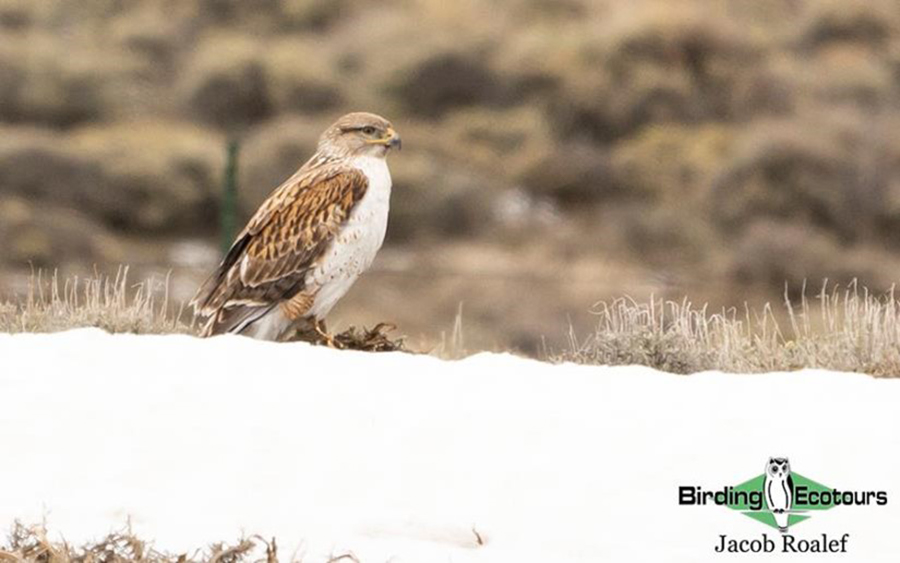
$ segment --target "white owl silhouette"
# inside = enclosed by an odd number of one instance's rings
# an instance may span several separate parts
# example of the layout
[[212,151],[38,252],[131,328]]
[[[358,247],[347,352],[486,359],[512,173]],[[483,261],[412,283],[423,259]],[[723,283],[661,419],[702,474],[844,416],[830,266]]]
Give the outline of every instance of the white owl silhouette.
[[788,458],[770,458],[766,464],[764,490],[767,506],[773,515],[780,531],[783,533],[787,531],[789,515],[793,502],[793,482]]

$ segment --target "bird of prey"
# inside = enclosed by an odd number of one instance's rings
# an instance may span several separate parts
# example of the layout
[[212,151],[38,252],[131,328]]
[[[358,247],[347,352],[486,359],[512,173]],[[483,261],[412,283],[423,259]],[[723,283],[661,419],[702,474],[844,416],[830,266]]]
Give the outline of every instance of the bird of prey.
[[385,157],[392,150],[401,146],[400,138],[389,121],[375,114],[359,112],[342,116],[321,135],[316,152],[299,170],[271,193],[238,236],[218,268],[200,288],[191,303],[197,315],[204,319],[201,335],[242,334],[265,340],[278,340],[295,327],[311,328],[330,341],[324,329],[324,318],[364,271],[369,268],[382,244],[386,231],[392,181]]

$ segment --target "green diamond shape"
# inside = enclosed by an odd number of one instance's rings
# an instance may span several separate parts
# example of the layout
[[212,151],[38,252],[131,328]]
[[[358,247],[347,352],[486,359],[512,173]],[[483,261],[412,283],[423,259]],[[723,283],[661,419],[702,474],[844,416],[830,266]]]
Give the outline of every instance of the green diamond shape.
[[[726,505],[730,508],[771,527],[778,528],[773,515],[767,510],[756,511],[752,509],[745,503],[735,503]],[[802,513],[808,511],[827,510],[835,506],[834,502],[826,505],[814,505],[795,503],[792,508],[792,512],[788,519],[788,528],[811,517]],[[799,487],[805,487],[810,491],[825,492],[833,489],[796,473],[791,474],[795,490]],[[765,474],[761,474],[734,487],[734,491],[762,491],[765,479]]]

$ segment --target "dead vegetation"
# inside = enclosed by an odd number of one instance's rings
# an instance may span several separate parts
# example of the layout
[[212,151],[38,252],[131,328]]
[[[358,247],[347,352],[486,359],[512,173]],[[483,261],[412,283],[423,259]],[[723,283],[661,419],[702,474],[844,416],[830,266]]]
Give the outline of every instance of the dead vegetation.
[[396,331],[397,327],[393,324],[381,322],[370,329],[364,327],[360,329],[352,327],[334,337],[339,348],[374,352],[407,351],[402,337],[395,339],[389,337],[388,333]]
[[[685,374],[711,370],[741,373],[787,371],[810,368],[863,373],[885,377],[900,377],[900,299],[893,290],[876,295],[854,282],[845,286],[825,283],[812,298],[805,285],[793,292],[786,287],[783,303],[759,308],[744,307],[712,311],[708,305],[696,305],[687,298],[677,301],[652,298],[644,302],[626,298],[596,304],[592,310],[596,320],[595,329],[585,336],[570,328],[567,347],[558,350],[545,345],[539,359],[595,365],[643,365],[670,372]],[[197,326],[183,306],[167,302],[166,281],[129,284],[125,268],[116,277],[60,280],[55,276],[45,282],[37,274],[23,302],[0,302],[0,332],[52,332],[83,327],[97,327],[113,333],[159,334],[196,334]],[[411,352],[393,324],[381,322],[370,329],[351,327],[327,339],[313,331],[296,334],[291,339],[340,349],[373,352]],[[463,314],[459,308],[453,327],[428,353],[446,359],[459,359],[468,355],[464,341]]]
[[644,365],[671,372],[686,374],[712,370],[741,373],[784,371],[812,368],[863,373],[886,377],[900,377],[900,306],[893,289],[884,295],[874,295],[854,284],[846,287],[824,285],[813,299],[808,299],[805,286],[800,293],[800,302],[794,306],[786,291],[783,306],[766,306],[760,310],[734,309],[712,312],[685,299],[677,302],[654,299],[644,302],[622,299],[595,305],[597,324],[594,332],[584,338],[570,331],[569,349],[548,355],[553,361],[611,365]]
[[393,339],[387,334],[396,331],[397,327],[390,323],[380,322],[370,329],[364,327],[360,329],[352,326],[343,332],[327,337],[312,329],[297,332],[289,337],[287,341],[298,341],[327,346],[337,349],[376,352],[408,351],[402,337]]
[[[7,563],[257,563],[279,563],[278,547],[275,538],[268,540],[258,536],[240,539],[233,543],[215,543],[203,549],[198,549],[190,553],[170,553],[156,549],[153,545],[136,536],[128,526],[120,531],[110,533],[101,540],[80,546],[73,546],[64,540],[54,541],[49,538],[47,529],[44,525],[28,526],[16,522],[12,527],[4,544],[0,544],[0,561]],[[330,558],[326,563],[340,560],[351,553]],[[293,557],[285,560],[292,563],[301,561]]]
[[[169,279],[149,279],[139,283],[130,283],[128,268],[121,268],[114,277],[96,276],[85,278],[72,277],[62,280],[55,274],[46,279],[42,272],[34,273],[25,298],[5,302],[0,299],[0,333],[36,332],[41,333],[88,327],[99,328],[112,333],[157,334],[198,334],[199,328],[190,309],[186,309],[184,304],[171,302],[169,296]],[[295,335],[293,340],[331,346],[339,349],[375,352],[407,351],[403,337],[391,336],[398,329],[394,324],[381,322],[370,329],[352,326],[327,340],[313,331]]]
[[121,268],[115,277],[97,276],[82,279],[77,277],[62,280],[55,274],[46,279],[42,272],[34,273],[25,298],[0,304],[0,332],[16,333],[23,332],[56,332],[74,328],[93,327],[116,333],[157,334],[188,333],[193,331],[190,315],[180,306],[170,303],[168,297],[168,280],[149,280],[136,284],[128,283],[128,268]]

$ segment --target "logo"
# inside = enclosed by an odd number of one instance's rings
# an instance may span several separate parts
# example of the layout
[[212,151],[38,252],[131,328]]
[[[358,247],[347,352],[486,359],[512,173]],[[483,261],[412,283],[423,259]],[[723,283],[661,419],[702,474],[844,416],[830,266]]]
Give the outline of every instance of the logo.
[[812,538],[798,538],[793,533],[793,527],[812,518],[816,513],[842,506],[885,506],[888,501],[888,493],[882,490],[859,491],[843,490],[827,486],[793,471],[787,458],[771,457],[766,463],[763,473],[735,485],[721,487],[717,489],[706,489],[700,486],[678,486],[678,505],[720,506],[729,508],[778,531],[773,540],[764,532],[759,539],[735,539],[720,533],[715,552],[772,552],[776,550],[776,543],[780,543],[782,553],[846,553],[849,540],[849,533],[837,538],[822,534]]

